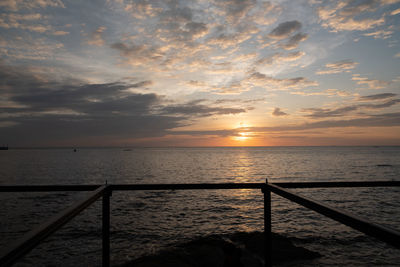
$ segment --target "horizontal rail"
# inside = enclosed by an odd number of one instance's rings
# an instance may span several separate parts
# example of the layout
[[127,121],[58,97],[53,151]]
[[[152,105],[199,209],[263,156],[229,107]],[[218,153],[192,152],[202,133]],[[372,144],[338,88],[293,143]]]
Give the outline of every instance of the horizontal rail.
[[272,183],[274,184],[281,187],[286,188],[322,188],[355,187],[395,187],[400,186],[400,181],[338,181],[336,182],[282,182]]
[[400,232],[371,222],[367,220],[340,210],[321,203],[313,199],[302,196],[289,191],[274,184],[266,184],[270,191],[290,200],[312,210],[317,212],[341,223],[351,227],[370,236],[372,236],[380,240],[388,243],[400,249]]
[[[265,183],[200,183],[198,184],[109,184],[111,190],[121,191],[128,190],[186,190],[209,189],[262,189]],[[400,186],[400,181],[354,181],[342,182],[278,182],[272,184],[285,188],[319,188],[352,187],[395,187]],[[40,192],[63,191],[92,191],[103,185],[95,184],[93,185],[0,185],[0,192]]]
[[87,197],[82,200],[76,202],[70,207],[54,216],[45,222],[34,229],[25,234],[22,238],[18,240],[14,243],[9,246],[5,250],[0,253],[0,266],[9,266],[14,262],[27,253],[43,240],[73,218],[83,210],[103,195],[108,186],[104,185],[94,191],[89,193]]
[[110,185],[111,189],[116,191],[133,190],[133,191],[138,190],[188,190],[211,189],[262,189],[265,185],[265,183],[203,183],[201,184],[114,184]]
[[95,190],[101,186],[103,185],[0,185],[0,192],[41,192],[62,191],[91,191]]

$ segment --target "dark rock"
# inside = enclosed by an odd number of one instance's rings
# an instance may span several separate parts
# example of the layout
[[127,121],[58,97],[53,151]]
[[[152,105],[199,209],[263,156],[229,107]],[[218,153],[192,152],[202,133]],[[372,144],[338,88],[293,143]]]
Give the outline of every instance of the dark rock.
[[[248,233],[242,232],[224,235],[212,235],[196,239],[192,241],[174,246],[172,249],[162,251],[154,255],[142,257],[122,265],[123,266],[148,267],[162,266],[169,267],[200,267],[204,266],[211,267],[254,267],[263,266],[264,252],[264,237],[263,233],[257,232]],[[321,254],[310,251],[304,248],[293,245],[290,239],[277,234],[272,234],[272,260],[274,264],[291,261],[306,260],[317,258]]]

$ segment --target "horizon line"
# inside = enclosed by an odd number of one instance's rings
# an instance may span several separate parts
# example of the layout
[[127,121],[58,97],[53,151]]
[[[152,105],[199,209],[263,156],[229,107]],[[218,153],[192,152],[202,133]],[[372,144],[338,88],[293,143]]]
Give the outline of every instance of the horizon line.
[[155,148],[263,148],[286,147],[400,147],[400,145],[376,145],[370,144],[372,145],[281,145],[259,146],[133,146],[129,145],[125,146],[14,146],[8,146],[9,149],[102,149],[109,149],[113,148],[115,149],[119,148],[120,149]]

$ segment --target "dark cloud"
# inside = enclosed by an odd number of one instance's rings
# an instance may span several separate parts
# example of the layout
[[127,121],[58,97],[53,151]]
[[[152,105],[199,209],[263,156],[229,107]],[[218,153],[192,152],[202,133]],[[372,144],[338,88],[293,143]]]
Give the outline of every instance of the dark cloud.
[[[0,136],[0,140],[7,140],[7,143],[15,145],[44,145],[57,142],[73,144],[74,140],[104,137],[104,143],[121,138],[149,137],[164,135],[166,130],[185,125],[186,116],[170,116],[153,114],[153,106],[161,103],[161,98],[155,94],[126,93],[127,89],[139,87],[139,83],[133,85],[116,83],[102,84],[96,84],[70,85],[66,83],[37,84],[36,89],[26,89],[32,84],[27,79],[26,83],[14,84],[12,95],[7,98],[13,103],[17,103],[19,107],[1,108],[2,120],[15,122],[13,127],[3,127]],[[84,142],[78,145],[85,145]]]
[[299,59],[305,55],[305,53],[300,51],[296,51],[298,52],[293,52],[286,54],[277,52],[269,56],[261,58],[254,63],[257,65],[271,65],[274,63],[279,63],[277,64],[284,62],[294,61]]
[[280,90],[299,89],[308,87],[312,86],[316,86],[319,84],[315,81],[311,81],[304,77],[285,78],[281,79],[272,77],[256,71],[249,74],[245,81],[255,86],[258,86],[268,88],[275,90]]
[[16,146],[45,146],[51,144],[64,144],[84,146],[88,144],[80,141],[81,139],[85,140],[96,139],[103,140],[94,145],[109,145],[123,138],[139,138],[165,136],[166,130],[175,128],[183,125],[182,118],[178,118],[152,115],[145,115],[115,116],[99,116],[83,117],[63,115],[48,115],[36,117],[28,117],[26,116],[14,119],[18,124],[11,127],[3,127],[0,134],[1,140],[6,140],[9,145]]
[[111,45],[111,48],[118,50],[122,56],[126,59],[127,62],[133,65],[138,65],[156,61],[161,60],[165,57],[165,53],[162,52],[158,47],[154,47],[150,45],[144,44],[136,44],[128,45],[124,43],[119,42]]
[[44,145],[57,142],[62,143],[67,141],[71,144],[78,139],[88,139],[96,137],[104,137],[104,143],[124,137],[128,138],[141,137],[164,136],[167,130],[185,125],[188,117],[184,114],[171,116],[167,114],[157,114],[154,107],[163,104],[163,98],[153,93],[146,94],[136,93],[131,89],[151,85],[151,81],[143,81],[131,84],[121,83],[87,84],[81,81],[47,81],[29,74],[28,70],[8,66],[0,65],[0,98],[4,104],[0,109],[0,123],[2,127],[0,133],[0,139],[11,145],[25,145],[29,146]]
[[230,103],[240,103],[247,104],[260,102],[265,101],[265,98],[259,98],[257,99],[250,99],[246,100],[242,99],[219,99],[215,101],[215,104]]
[[311,114],[306,115],[306,117],[315,118],[319,118],[336,117],[340,117],[346,115],[352,111],[358,110],[360,108],[357,106],[348,106],[346,107],[334,109],[321,109],[317,108],[303,109],[303,112],[310,112]]
[[207,21],[203,21],[202,10],[195,10],[190,4],[183,2],[179,3],[174,1],[169,1],[161,10],[158,14],[159,19],[156,25],[157,30],[157,34],[163,41],[168,40],[168,44],[173,44],[174,46],[195,47],[199,44],[194,41],[199,38],[207,34],[209,29],[208,28]]
[[185,29],[193,35],[203,34],[203,33],[207,32],[208,28],[206,24],[205,23],[197,22],[190,22],[186,24],[185,25]]
[[382,109],[390,107],[399,103],[400,103],[400,99],[394,99],[382,103],[376,104],[364,104],[348,106],[343,107],[334,109],[317,109],[313,108],[307,109],[303,109],[304,112],[308,112],[311,113],[305,116],[307,117],[314,118],[318,118],[339,117],[349,115],[351,112],[360,110],[365,109]]
[[[42,84],[39,89],[27,90],[24,88],[13,88],[13,95],[8,98],[12,101],[27,107],[22,110],[28,110],[34,112],[47,112],[57,110],[66,109],[73,110],[78,113],[89,115],[95,112],[97,114],[107,114],[110,112],[123,112],[128,114],[137,112],[139,110],[145,111],[149,109],[149,106],[158,102],[158,97],[154,94],[127,93],[126,90],[148,84],[149,81],[138,83],[132,85],[116,83],[73,85],[52,83],[51,85]],[[22,89],[19,93],[17,89]]]
[[295,20],[293,21],[289,21],[281,23],[274,29],[272,30],[268,36],[272,38],[278,39],[282,39],[286,38],[291,34],[296,31],[300,30],[301,26],[301,24],[299,21]]
[[153,84],[153,82],[149,80],[145,80],[147,81],[143,81],[133,84],[130,85],[131,88],[136,88],[149,86]]
[[390,100],[383,103],[377,104],[364,104],[359,106],[362,107],[370,109],[380,109],[390,107],[397,104],[398,103],[400,103],[400,99],[392,99],[394,100]]
[[225,0],[221,1],[219,0],[215,2],[215,3],[222,8],[225,12],[228,22],[233,23],[237,22],[242,18],[255,6],[256,2],[255,0]]
[[288,115],[288,114],[280,110],[282,109],[279,108],[275,108],[273,112],[272,111],[272,115],[277,116],[284,116]]
[[308,34],[302,33],[298,33],[293,36],[289,38],[289,40],[285,43],[279,46],[287,50],[291,50],[297,48],[300,42],[304,41],[308,38]]
[[161,23],[171,22],[173,23],[180,22],[187,23],[191,21],[193,16],[192,10],[188,7],[183,7],[179,5],[176,4],[172,1],[167,9],[163,9],[163,11],[159,13]]
[[397,94],[391,93],[380,93],[382,94],[377,94],[365,96],[360,97],[360,100],[379,100],[391,98],[397,96]]
[[164,107],[160,110],[161,114],[173,115],[202,116],[202,117],[216,115],[225,115],[242,113],[246,112],[246,109],[240,108],[213,107],[198,103],[203,101],[201,100],[199,101],[193,101],[185,104],[175,105],[171,105]]

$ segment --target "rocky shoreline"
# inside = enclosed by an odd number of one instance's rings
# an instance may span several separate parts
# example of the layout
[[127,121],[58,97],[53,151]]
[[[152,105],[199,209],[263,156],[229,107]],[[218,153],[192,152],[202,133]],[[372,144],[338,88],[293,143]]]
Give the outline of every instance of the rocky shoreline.
[[[153,267],[157,266],[176,267],[198,267],[202,266],[213,267],[253,267],[264,266],[264,235],[260,232],[237,232],[237,233],[222,235],[210,235],[198,238],[192,241],[172,246],[153,255],[144,256],[119,266],[124,267],[132,266],[135,267]],[[301,247],[295,246],[289,238],[273,233],[272,236],[272,261],[274,265],[285,265],[301,261],[309,261],[321,256],[319,253],[311,251]]]

